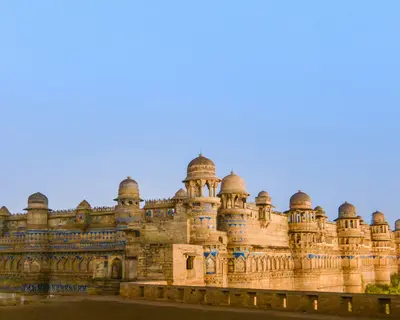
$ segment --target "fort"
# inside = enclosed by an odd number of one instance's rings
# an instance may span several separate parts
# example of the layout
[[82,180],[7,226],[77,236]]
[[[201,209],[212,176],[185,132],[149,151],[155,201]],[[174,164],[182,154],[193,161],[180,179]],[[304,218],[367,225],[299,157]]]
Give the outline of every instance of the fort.
[[370,225],[357,214],[356,207],[346,201],[339,206],[337,220],[330,222],[321,206],[313,207],[310,196],[300,190],[290,198],[288,211],[282,212],[276,211],[269,193],[262,191],[250,203],[245,181],[233,171],[222,179],[217,178],[215,163],[201,154],[189,163],[182,187],[170,199],[142,201],[138,183],[129,177],[120,183],[114,207],[92,207],[85,199],[74,209],[54,211],[50,209],[47,197],[40,193],[30,195],[25,214],[11,214],[5,206],[0,209],[0,292],[22,294],[110,294],[129,291],[126,286],[168,288],[176,286],[246,290],[272,290],[306,292],[362,293],[368,284],[388,284],[392,274],[400,272],[400,220],[396,220],[394,232],[390,227],[383,213],[374,211]]

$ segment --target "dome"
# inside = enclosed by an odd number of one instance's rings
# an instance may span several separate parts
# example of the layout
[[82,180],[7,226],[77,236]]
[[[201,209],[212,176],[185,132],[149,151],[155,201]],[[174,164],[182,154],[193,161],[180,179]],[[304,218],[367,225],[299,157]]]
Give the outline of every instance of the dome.
[[400,219],[398,219],[397,221],[396,219],[395,225],[395,229],[396,231],[400,231]]
[[355,206],[351,204],[346,201],[346,202],[341,205],[338,210],[339,212],[339,218],[355,218],[357,217],[356,208]]
[[261,193],[260,191],[257,197],[270,197],[268,192],[265,191],[261,191]]
[[315,212],[316,210],[316,216],[319,217],[325,216],[325,212],[323,208],[320,206],[316,206],[314,209]]
[[264,191],[261,191],[255,199],[257,205],[267,204],[271,204],[271,198],[268,192]]
[[135,198],[139,197],[139,190],[138,183],[130,177],[128,176],[127,178],[120,183],[118,193],[118,198]]
[[300,190],[290,198],[290,209],[312,209],[312,205],[310,196]]
[[205,157],[201,154],[199,154],[199,156],[191,161],[188,166],[187,169],[187,176],[185,180],[184,181],[195,179],[208,178],[216,178],[215,173],[215,169],[216,171],[215,165],[212,160],[209,159]]
[[81,209],[91,209],[91,205],[85,200],[81,201],[77,208],[78,210]]
[[215,167],[215,165],[212,160],[209,159],[205,157],[200,153],[199,156],[194,159],[189,163],[188,168],[195,166],[211,166]]
[[183,199],[187,197],[187,193],[184,189],[180,188],[175,194],[173,198],[171,199]]
[[372,224],[386,224],[386,222],[384,214],[381,212],[377,211],[372,214]]
[[6,216],[10,215],[10,213],[8,209],[4,206],[0,208],[0,216]]
[[246,190],[246,186],[245,182],[241,177],[237,175],[232,171],[230,174],[222,179],[220,193],[218,194],[228,194],[232,193],[237,194],[244,194],[249,195]]
[[27,209],[37,209],[35,208],[42,209],[47,209],[48,207],[48,199],[46,196],[39,192],[32,194],[28,199],[28,205]]

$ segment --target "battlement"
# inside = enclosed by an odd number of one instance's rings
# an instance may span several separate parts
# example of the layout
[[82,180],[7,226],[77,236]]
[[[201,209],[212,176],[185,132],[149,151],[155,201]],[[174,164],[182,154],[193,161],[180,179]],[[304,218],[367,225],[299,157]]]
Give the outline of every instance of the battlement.
[[144,207],[145,209],[150,208],[157,208],[168,207],[172,207],[176,204],[175,203],[171,198],[166,198],[164,199],[155,199],[145,200],[145,204]]

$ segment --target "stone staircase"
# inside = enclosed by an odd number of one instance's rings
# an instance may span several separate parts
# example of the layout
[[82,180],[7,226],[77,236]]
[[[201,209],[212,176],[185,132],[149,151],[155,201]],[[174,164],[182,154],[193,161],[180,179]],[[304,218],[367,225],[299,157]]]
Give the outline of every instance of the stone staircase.
[[120,287],[120,281],[109,281],[105,282],[101,289],[101,291],[100,295],[104,296],[108,296],[119,295]]

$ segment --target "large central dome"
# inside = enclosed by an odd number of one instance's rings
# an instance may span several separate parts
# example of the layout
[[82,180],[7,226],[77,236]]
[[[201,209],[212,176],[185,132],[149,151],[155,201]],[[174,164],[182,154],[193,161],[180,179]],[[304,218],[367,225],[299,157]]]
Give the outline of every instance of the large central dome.
[[205,157],[201,154],[199,154],[199,156],[192,160],[189,164],[187,168],[187,176],[185,180],[183,181],[186,181],[194,179],[204,179],[211,178],[215,179],[216,177],[215,173],[216,171],[215,165],[213,161]]

